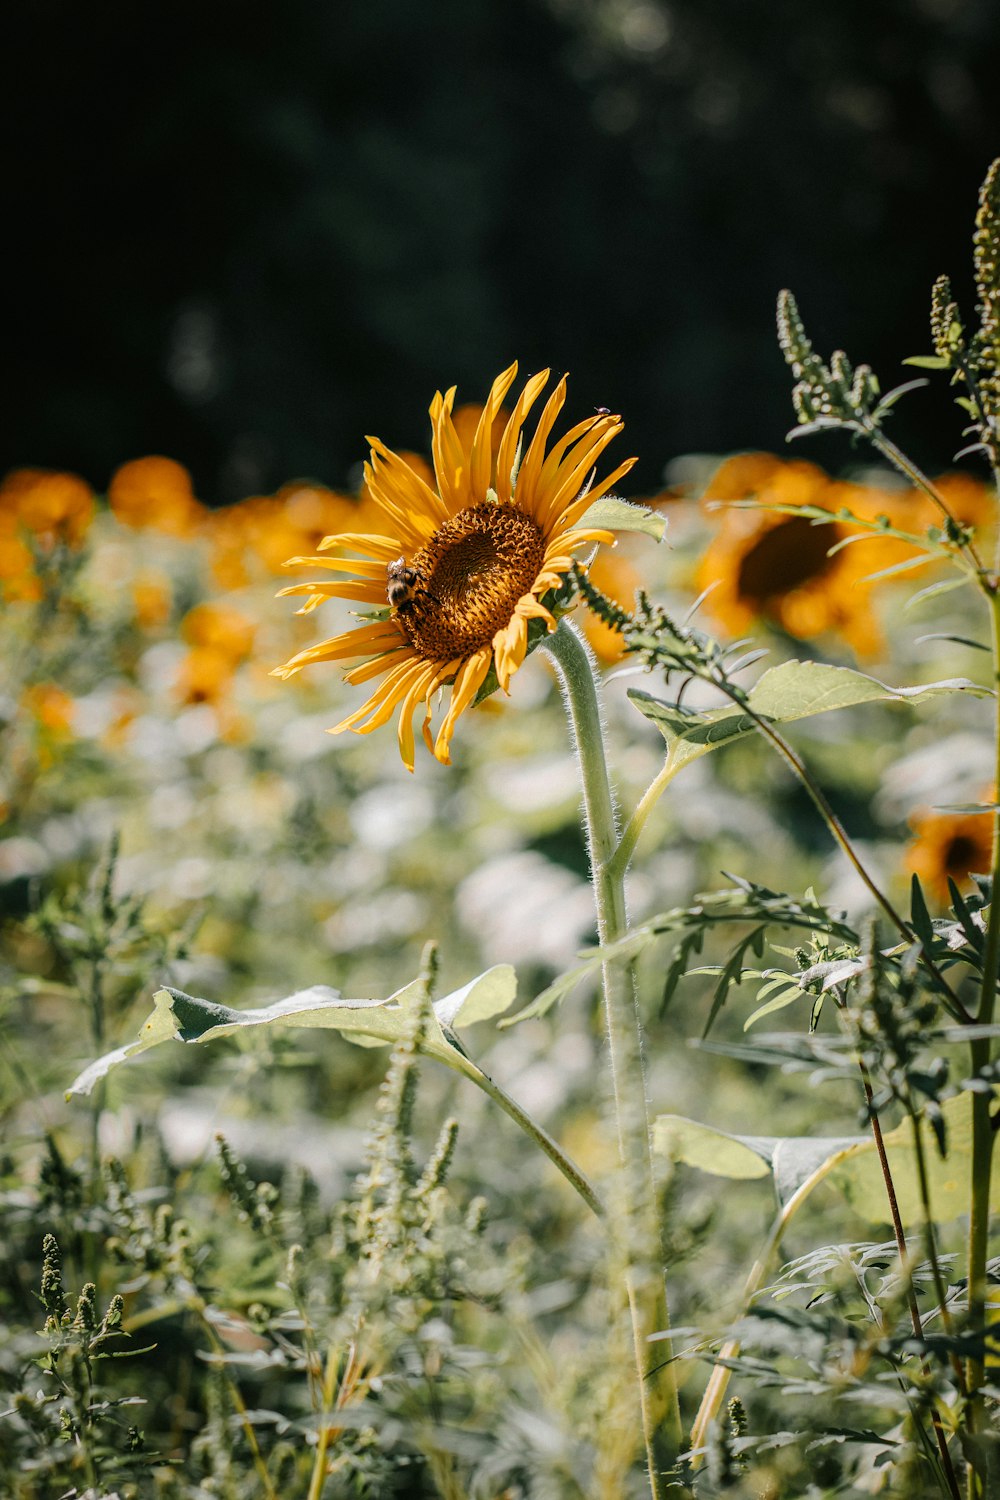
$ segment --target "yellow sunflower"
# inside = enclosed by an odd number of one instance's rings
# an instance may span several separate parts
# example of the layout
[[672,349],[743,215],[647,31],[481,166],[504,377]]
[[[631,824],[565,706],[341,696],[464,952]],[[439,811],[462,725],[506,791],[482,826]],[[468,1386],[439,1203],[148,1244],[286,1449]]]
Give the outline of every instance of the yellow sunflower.
[[[929,812],[916,813],[911,819],[914,837],[907,851],[906,866],[908,872],[917,874],[929,894],[944,907],[950,901],[949,878],[960,887],[968,881],[972,873],[988,873],[992,867],[992,843],[993,821],[989,815],[972,813],[954,814]],[[991,788],[984,796],[984,803],[993,802],[995,794]]]
[[[457,719],[474,701],[492,668],[503,691],[527,654],[529,621],[540,618],[551,632],[557,622],[544,597],[562,585],[577,547],[615,540],[609,532],[578,525],[587,509],[632,467],[632,458],[592,485],[587,482],[605,449],[623,427],[619,417],[599,412],[574,426],[545,451],[566,398],[565,376],[549,396],[528,442],[522,434],[527,417],[549,380],[547,369],[528,379],[495,445],[492,429],[517,373],[516,362],[496,378],[474,430],[462,436],[453,416],[455,387],[431,402],[433,475],[425,478],[412,463],[373,437],[365,481],[382,533],[353,532],[325,537],[319,551],[342,550],[359,556],[292,558],[289,563],[321,566],[346,577],[294,585],[281,592],[306,596],[303,613],[332,597],[352,600],[374,612],[360,625],[298,653],[273,674],[285,678],[318,661],[358,662],[345,676],[352,684],[382,679],[369,699],[329,732],[368,733],[388,721],[399,707],[398,738],[403,763],[414,769],[414,712],[424,704],[423,737],[433,755],[446,765]],[[429,725],[438,690],[451,685],[450,703],[434,739]]]

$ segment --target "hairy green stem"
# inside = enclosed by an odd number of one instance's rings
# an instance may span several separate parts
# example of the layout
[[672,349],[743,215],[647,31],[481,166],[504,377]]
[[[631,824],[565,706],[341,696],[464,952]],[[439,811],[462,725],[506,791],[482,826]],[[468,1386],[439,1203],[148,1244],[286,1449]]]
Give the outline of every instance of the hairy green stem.
[[[608,961],[602,969],[607,1042],[621,1169],[621,1213],[612,1217],[625,1265],[651,1494],[657,1500],[666,1494],[664,1471],[673,1466],[682,1442],[674,1366],[668,1341],[649,1339],[669,1326],[662,1248],[657,1213],[645,1082],[643,1074],[641,1027],[632,972],[620,963]],[[617,843],[616,817],[605,751],[595,670],[586,645],[566,619],[544,643],[559,672],[579,759],[599,938],[603,948],[627,932],[623,870],[612,863]]]

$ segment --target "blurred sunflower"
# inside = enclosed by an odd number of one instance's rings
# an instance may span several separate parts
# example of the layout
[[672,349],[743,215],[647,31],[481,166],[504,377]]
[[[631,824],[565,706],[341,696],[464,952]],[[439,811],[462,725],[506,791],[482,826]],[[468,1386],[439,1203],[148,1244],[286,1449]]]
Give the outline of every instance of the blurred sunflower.
[[111,510],[120,523],[135,529],[149,528],[171,536],[186,538],[194,534],[206,513],[201,503],[194,495],[190,474],[182,465],[167,457],[154,455],[129,461],[118,468],[108,484],[108,499]]
[[[698,590],[712,589],[705,607],[727,630],[740,635],[758,618],[768,618],[799,640],[836,633],[862,658],[877,654],[883,638],[872,600],[873,574],[915,555],[912,545],[839,520],[817,526],[808,518],[765,507],[814,506],[834,514],[845,509],[868,521],[884,514],[903,529],[921,531],[929,523],[915,495],[834,481],[815,465],[800,461],[785,462],[770,454],[753,453],[726,460],[715,476],[704,499],[711,501],[755,500],[760,508],[726,508],[715,535],[702,560],[697,579]],[[859,540],[832,552],[838,545],[855,536]]]
[[[950,903],[949,878],[961,887],[973,873],[988,874],[992,867],[992,843],[993,821],[987,812],[955,814],[928,812],[914,816],[911,820],[914,837],[907,851],[906,866],[909,873],[915,873],[928,893],[942,905]],[[992,791],[984,801],[992,801]]]
[[236,610],[215,604],[201,603],[188,612],[181,625],[181,633],[190,648],[182,663],[177,688],[181,700],[188,704],[219,701],[230,688],[236,669],[249,655],[255,632],[254,623]]
[[0,511],[14,516],[23,528],[34,535],[41,546],[50,550],[58,541],[75,548],[80,545],[95,513],[94,495],[86,481],[72,473],[25,468],[12,471],[4,479],[0,488]]
[[[557,623],[544,597],[561,586],[576,548],[588,542],[614,542],[610,533],[578,525],[587,509],[633,466],[631,458],[586,489],[588,477],[623,423],[615,416],[600,413],[575,425],[546,452],[546,445],[566,398],[565,376],[554,389],[522,454],[524,421],[550,378],[547,369],[528,379],[495,446],[492,430],[518,371],[515,363],[496,379],[478,420],[463,438],[453,419],[455,388],[436,394],[431,406],[433,476],[425,478],[412,463],[373,438],[364,483],[386,533],[353,532],[325,537],[320,550],[343,548],[361,558],[292,558],[291,563],[311,563],[351,577],[295,585],[281,592],[306,596],[303,613],[331,597],[348,598],[377,612],[365,623],[299,653],[274,672],[285,679],[315,662],[360,660],[345,676],[352,683],[383,679],[367,702],[330,731],[368,733],[386,722],[399,707],[398,739],[403,762],[414,769],[413,717],[419,704],[426,705],[422,733],[430,751],[445,765],[457,718],[471,705],[492,668],[503,691],[527,654],[529,621],[540,618],[551,632]],[[429,733],[435,695],[450,684],[450,704],[434,740]]]

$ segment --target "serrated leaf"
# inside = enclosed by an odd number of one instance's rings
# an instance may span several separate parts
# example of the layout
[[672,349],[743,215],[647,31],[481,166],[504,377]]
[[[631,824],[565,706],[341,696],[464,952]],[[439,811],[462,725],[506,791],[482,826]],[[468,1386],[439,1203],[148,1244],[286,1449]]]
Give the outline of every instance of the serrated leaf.
[[615,496],[607,495],[597,499],[574,526],[581,528],[636,532],[652,536],[657,542],[663,539],[667,526],[667,517],[647,507],[630,502]]
[[[97,1082],[122,1063],[164,1042],[205,1043],[256,1028],[334,1029],[363,1045],[393,1045],[404,1035],[414,1006],[420,1001],[421,983],[415,980],[385,999],[344,999],[325,985],[309,988],[264,1007],[238,1010],[166,987],[154,994],[154,1009],[143,1024],[137,1040],[104,1055],[82,1071],[69,1088],[66,1095],[89,1094]],[[501,964],[432,1006],[422,1051],[474,1079],[481,1071],[447,1039],[442,1026],[466,1024],[496,1015],[511,1004],[516,995],[516,978],[512,967]]]
[[[764,673],[748,694],[749,708],[772,724],[784,724],[842,708],[877,702],[922,702],[933,697],[959,693],[990,697],[992,691],[961,677],[920,686],[895,688],[852,669],[814,662],[788,661]],[[702,713],[687,709],[632,688],[627,694],[639,711],[656,724],[666,741],[668,764],[675,770],[731,740],[754,733],[754,721],[735,704]]]

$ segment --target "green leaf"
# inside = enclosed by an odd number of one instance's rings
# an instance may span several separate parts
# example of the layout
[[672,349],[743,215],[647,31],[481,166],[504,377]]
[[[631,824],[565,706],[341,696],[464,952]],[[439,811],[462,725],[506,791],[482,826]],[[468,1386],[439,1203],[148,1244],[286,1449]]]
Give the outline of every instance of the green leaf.
[[[66,1094],[89,1094],[96,1083],[121,1063],[164,1042],[204,1043],[256,1028],[335,1029],[362,1045],[394,1045],[404,1034],[414,1006],[420,1002],[421,982],[413,981],[386,999],[344,999],[327,986],[315,986],[261,1008],[238,1010],[167,988],[155,992],[153,1010],[142,1026],[137,1040],[104,1055],[82,1071]],[[516,976],[510,965],[500,965],[483,973],[461,989],[433,1004],[422,1051],[475,1080],[482,1072],[447,1037],[444,1029],[496,1016],[513,1002],[516,994]]]
[[[887,1222],[889,1215],[885,1186],[873,1136],[775,1138],[732,1135],[678,1116],[658,1116],[653,1127],[654,1150],[667,1157],[722,1177],[747,1178],[772,1174],[782,1206],[803,1189],[807,1197],[823,1180],[837,1190],[859,1216],[872,1223]],[[969,1095],[960,1093],[942,1106],[949,1152],[943,1160],[925,1139],[924,1152],[934,1221],[945,1222],[969,1212],[968,1186],[971,1157],[971,1105]],[[922,1222],[923,1212],[911,1122],[907,1120],[883,1136],[902,1219],[908,1225]]]
[[628,502],[618,497],[606,495],[594,502],[575,526],[581,528],[593,528],[637,532],[652,536],[657,542],[663,539],[667,525],[667,517],[647,507]]
[[[752,1012],[745,1022],[743,1029],[745,1033],[763,1017],[803,1000],[805,993],[799,985],[795,984],[773,985],[778,992]],[[773,987],[765,987],[767,991]],[[761,995],[766,991],[762,990]]]
[[901,361],[903,365],[932,370],[946,370],[950,368],[950,360],[945,357],[937,355],[919,355],[906,358]]
[[911,879],[911,907],[910,924],[925,952],[931,953],[934,943],[933,926],[920,881],[915,872]]
[[770,1171],[770,1158],[766,1139],[758,1143],[752,1138],[738,1137],[701,1125],[697,1122],[677,1115],[660,1115],[653,1125],[653,1149],[672,1161],[686,1164],[716,1175],[736,1180],[766,1177]]
[[933,811],[954,814],[974,815],[991,813],[1000,809],[1000,803],[994,802],[976,802],[972,803],[946,804],[934,805]]
[[[788,723],[838,709],[874,702],[920,702],[939,696],[961,693],[990,697],[991,690],[962,677],[914,687],[894,688],[852,669],[819,663],[792,660],[766,671],[748,694],[748,705],[756,714],[773,724]],[[754,720],[738,706],[731,705],[701,713],[657,698],[636,688],[627,694],[638,709],[658,726],[667,744],[668,764],[675,770],[731,740],[754,733]]]
[[438,1022],[443,1026],[451,1027],[468,1025],[493,1018],[508,1009],[515,997],[517,985],[516,974],[511,965],[501,964],[491,968],[448,996],[434,1003],[433,1010]]
[[907,611],[925,601],[948,593],[967,586],[971,580],[968,576],[960,576],[929,585],[909,596],[903,605],[903,609]]
[[882,397],[872,414],[873,421],[878,422],[884,416],[906,395],[917,389],[922,388],[929,383],[924,379],[917,379],[906,382],[895,388]]

